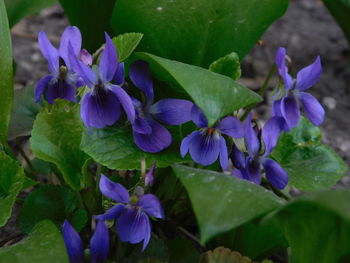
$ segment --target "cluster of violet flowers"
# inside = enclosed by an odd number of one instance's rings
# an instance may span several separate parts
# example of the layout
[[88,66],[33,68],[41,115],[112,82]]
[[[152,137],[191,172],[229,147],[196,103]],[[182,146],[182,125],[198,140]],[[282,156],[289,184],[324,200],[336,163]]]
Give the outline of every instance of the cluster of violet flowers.
[[[274,188],[283,189],[288,183],[288,174],[277,162],[269,157],[275,147],[282,132],[288,132],[297,125],[300,119],[300,103],[303,107],[306,117],[315,125],[320,125],[323,121],[325,112],[317,99],[305,91],[313,86],[322,74],[321,62],[319,57],[309,66],[299,71],[295,80],[290,76],[286,62],[286,51],[283,47],[278,49],[275,62],[280,78],[283,82],[274,98],[272,116],[261,129],[253,122],[250,113],[244,123],[234,116],[227,116],[211,127],[201,109],[190,101],[179,99],[165,99],[155,102],[152,76],[148,64],[143,61],[136,61],[129,67],[129,78],[134,87],[140,90],[143,96],[143,101],[128,94],[125,89],[128,85],[125,79],[124,63],[119,63],[118,54],[110,37],[105,33],[106,42],[97,66],[92,64],[98,59],[81,47],[82,40],[78,27],[66,27],[62,35],[58,50],[51,44],[45,32],[39,33],[39,46],[48,63],[50,74],[40,79],[35,88],[35,99],[37,103],[43,96],[49,104],[53,104],[55,99],[64,99],[81,104],[81,118],[87,128],[102,128],[113,125],[120,119],[122,109],[131,125],[135,144],[145,152],[158,153],[171,145],[172,137],[165,125],[179,125],[192,121],[198,128],[182,140],[179,152],[183,158],[188,152],[194,162],[206,166],[213,164],[219,159],[222,171],[229,171],[229,159],[234,167],[231,173],[235,177],[258,184],[262,183],[262,170],[267,180]],[[120,184],[113,182],[102,174],[99,184],[102,195],[116,202],[105,214],[95,216],[96,226],[95,231],[90,241],[90,262],[104,262],[108,255],[109,247],[109,234],[105,221],[114,220],[117,233],[121,241],[135,244],[143,242],[142,250],[145,249],[151,238],[151,218],[164,219],[164,212],[157,197],[151,194],[144,194],[143,187],[130,196],[129,191]],[[69,222],[65,221],[62,231],[70,262],[84,262],[84,250],[79,235]],[[155,168],[154,163],[145,178],[146,185],[154,183],[153,173]],[[245,141],[245,150],[239,149],[234,142],[236,138]],[[90,89],[79,99],[77,88],[86,86]]]

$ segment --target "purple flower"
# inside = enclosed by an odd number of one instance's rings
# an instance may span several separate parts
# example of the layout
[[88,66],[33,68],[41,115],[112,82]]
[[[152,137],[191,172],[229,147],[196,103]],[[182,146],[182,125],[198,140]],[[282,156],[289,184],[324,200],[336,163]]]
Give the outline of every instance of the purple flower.
[[269,120],[267,122],[263,128],[261,136],[264,144],[265,150],[263,154],[260,154],[261,146],[260,141],[257,134],[257,130],[252,127],[251,120],[251,114],[249,114],[245,124],[245,139],[248,155],[246,156],[243,152],[239,151],[235,145],[233,145],[233,149],[231,155],[231,159],[235,167],[232,174],[238,178],[248,180],[257,184],[261,184],[261,167],[264,167],[266,178],[275,188],[282,189],[288,184],[288,175],[277,162],[267,157],[276,146],[280,134],[283,129],[284,120],[279,117],[273,117]]
[[[76,88],[84,85],[83,81],[79,77],[73,70],[68,58],[69,54],[74,57],[78,56],[80,52],[82,39],[81,38],[81,34],[78,28],[73,26],[74,27],[67,27],[62,35],[58,50],[52,45],[44,31],[40,31],[38,39],[40,49],[43,55],[47,60],[50,74],[40,79],[35,88],[35,101],[38,103],[43,93],[44,94],[48,103],[53,104],[55,99],[60,98],[75,102],[76,100]],[[68,51],[68,43],[71,42],[72,49]]]
[[310,94],[305,92],[304,91],[312,87],[319,79],[322,73],[322,67],[320,57],[317,57],[314,63],[304,68],[298,72],[295,82],[288,73],[288,69],[285,64],[286,50],[282,47],[278,49],[275,62],[278,68],[279,75],[280,75],[284,82],[284,93],[281,99],[275,101],[273,105],[273,116],[283,117],[286,123],[283,129],[287,131],[297,125],[300,119],[300,114],[299,101],[303,107],[307,118],[316,126],[321,124],[324,119],[325,111],[317,99]]
[[108,210],[105,214],[96,216],[97,220],[116,220],[116,229],[121,241],[136,244],[143,241],[143,251],[149,243],[151,236],[151,225],[149,217],[164,218],[164,212],[157,197],[151,194],[147,194],[140,196],[130,196],[127,189],[120,184],[110,181],[107,177],[102,174],[99,186],[102,194],[114,201],[119,203]]
[[170,132],[162,125],[158,121],[162,122],[169,125],[179,125],[191,120],[191,110],[193,103],[187,100],[175,99],[164,99],[154,103],[154,98],[153,81],[150,73],[148,64],[143,61],[137,61],[131,65],[129,74],[132,82],[135,86],[141,90],[145,97],[145,103],[141,103],[138,99],[133,98],[133,101],[136,112],[136,118],[133,124],[133,132],[135,144],[144,151],[154,153],[159,152],[170,146],[172,139]]
[[145,186],[152,186],[154,182],[154,174],[156,162],[154,160],[152,164],[152,165],[149,171],[145,176]]
[[226,142],[222,134],[224,134],[234,138],[242,138],[244,135],[244,128],[242,123],[237,119],[231,116],[226,117],[219,122],[215,127],[208,127],[207,119],[198,107],[194,105],[192,108],[192,120],[200,129],[199,131],[195,131],[182,140],[180,151],[183,158],[189,150],[189,152],[194,162],[207,166],[215,162],[220,154],[220,163],[223,170],[227,170],[228,162],[228,152]]
[[[91,90],[84,95],[81,106],[81,116],[83,121],[88,128],[93,127],[102,128],[108,125],[112,125],[119,119],[121,112],[121,105],[129,119],[133,124],[135,117],[135,110],[130,97],[120,86],[112,84],[111,81],[116,77],[115,74],[120,71],[118,68],[119,64],[118,63],[117,53],[112,41],[109,36],[105,32],[106,45],[101,57],[98,68],[98,73],[82,62],[78,60],[76,56],[69,54],[70,61],[73,68],[82,78],[91,89]],[[69,50],[73,51],[73,46],[69,44]]]
[[[96,227],[95,231],[90,241],[90,263],[103,263],[107,257],[109,249],[109,236],[108,229],[106,225],[103,221],[99,220]],[[62,232],[63,238],[65,243],[68,256],[71,263],[85,263],[84,251],[82,241],[78,233],[66,219],[63,225]]]

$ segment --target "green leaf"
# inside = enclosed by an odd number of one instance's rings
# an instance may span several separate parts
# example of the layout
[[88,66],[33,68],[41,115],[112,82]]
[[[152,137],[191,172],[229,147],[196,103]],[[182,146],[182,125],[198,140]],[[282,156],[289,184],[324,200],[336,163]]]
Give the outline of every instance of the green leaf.
[[102,129],[92,129],[84,133],[81,144],[81,149],[90,156],[97,162],[111,169],[120,170],[131,170],[135,169],[139,170],[141,166],[141,159],[145,158],[147,167],[152,165],[153,160],[155,160],[158,168],[170,166],[174,163],[180,163],[186,161],[180,156],[179,149],[179,142],[177,138],[173,136],[173,145],[161,152],[156,154],[146,153],[137,147],[134,142],[131,129],[122,127],[109,127]]
[[21,211],[18,218],[18,224],[21,229],[24,233],[29,233],[37,223],[45,219],[49,219],[55,223],[59,226],[63,225],[64,220],[70,218],[70,217],[77,206],[78,201],[76,196],[74,192],[67,188],[59,186],[52,185],[40,186],[42,187],[37,188],[27,196],[24,203]]
[[110,26],[110,20],[115,2],[115,0],[106,0],[102,1],[96,0],[59,0],[64,10],[65,14],[68,17],[70,24],[79,27],[83,37],[83,46],[91,52],[93,52],[97,49],[103,44],[105,40],[104,36],[104,32],[112,33]]
[[32,15],[40,11],[45,8],[49,7],[53,5],[58,1],[55,0],[5,0],[6,8],[7,10],[10,27],[12,27],[16,24],[23,18],[27,16]]
[[73,215],[71,221],[72,226],[79,232],[84,228],[88,221],[88,214],[86,210],[84,209],[78,209]]
[[283,133],[275,150],[273,151],[272,156],[275,160],[281,164],[288,174],[290,184],[303,191],[311,191],[319,189],[322,189],[333,186],[345,173],[348,169],[347,165],[344,162],[335,152],[320,142],[320,130],[303,117],[298,126],[294,128],[288,133]]
[[167,241],[167,245],[169,250],[169,263],[183,263],[194,262],[198,262],[200,255],[199,253],[192,243],[188,239],[182,238],[175,238],[177,239]]
[[328,8],[330,12],[334,17],[342,29],[347,39],[349,44],[350,44],[350,15],[349,17],[350,11],[350,0],[323,0],[324,4]]
[[128,32],[139,32],[144,34],[144,38],[140,46],[142,50],[162,57],[200,66],[207,68],[212,62],[232,52],[237,52],[240,58],[244,58],[270,24],[283,15],[288,5],[288,0],[266,0],[262,1],[256,0],[180,0],[174,1],[152,0],[117,0],[111,21],[113,30],[118,34]]
[[33,153],[39,158],[45,161],[55,164],[62,174],[66,183],[76,190],[80,190],[82,188],[81,175],[81,170],[88,157],[85,153],[81,151],[79,147],[83,130],[83,126],[79,112],[79,105],[63,100],[56,100],[51,110],[45,109],[47,108],[42,109],[35,120],[32,132],[32,136],[30,140]]
[[320,263],[338,263],[343,256],[350,254],[350,190],[331,190],[308,194],[301,197],[285,206],[277,215],[279,222],[292,251],[291,258],[291,263],[315,262]]
[[178,91],[185,91],[201,109],[207,118],[209,125],[213,125],[218,119],[231,113],[234,111],[246,106],[260,101],[261,97],[255,93],[235,82],[231,79],[227,77],[202,68],[166,59],[147,53],[135,53],[136,58],[147,61],[150,65],[153,75],[160,80],[165,82]]
[[125,60],[129,57],[139,44],[143,36],[143,34],[139,33],[126,33],[124,34],[123,34],[113,38],[112,40],[117,50],[118,54],[118,58],[119,62],[121,62]]
[[14,97],[14,103],[13,112],[11,118],[9,130],[9,139],[12,140],[20,136],[29,136],[31,132],[36,115],[37,115],[42,107],[42,103],[35,103],[34,98],[34,86],[29,86],[22,89],[15,90]]
[[0,248],[0,263],[21,263],[25,262],[46,263],[48,262],[53,263],[69,263],[64,242],[60,232],[57,229],[53,223],[47,220],[45,220],[37,224],[29,236],[24,239],[18,243],[14,245],[7,247]]
[[4,153],[0,151],[0,212],[1,210],[0,217],[0,227],[4,226],[11,215],[13,205],[14,205],[17,196],[22,188],[24,177],[24,172],[22,167],[20,167],[18,163]]
[[238,178],[220,173],[205,170],[190,168],[185,166],[175,165],[173,168],[175,173],[179,178],[186,189],[192,204],[193,209],[197,219],[200,230],[201,238],[201,242],[204,243],[215,236],[233,229],[253,219],[263,215],[282,205],[284,201],[262,187],[247,181],[238,179]]
[[40,183],[37,181],[35,181],[30,178],[26,176],[24,176],[22,190],[26,189],[30,187],[32,187],[38,184]]
[[215,61],[210,65],[209,70],[213,72],[228,76],[234,80],[236,80],[241,76],[241,72],[240,63],[238,55],[234,52],[231,53]]
[[222,247],[218,247],[213,250],[214,251],[209,251],[204,254],[199,262],[200,263],[252,263],[252,262],[248,257],[242,256],[239,252],[233,251],[227,248]]
[[1,100],[0,107],[0,144],[3,144],[6,148],[7,142],[8,129],[12,110],[13,100],[13,70],[12,49],[11,38],[9,26],[4,1],[0,0],[0,65],[0,74],[1,78],[0,85],[0,96]]

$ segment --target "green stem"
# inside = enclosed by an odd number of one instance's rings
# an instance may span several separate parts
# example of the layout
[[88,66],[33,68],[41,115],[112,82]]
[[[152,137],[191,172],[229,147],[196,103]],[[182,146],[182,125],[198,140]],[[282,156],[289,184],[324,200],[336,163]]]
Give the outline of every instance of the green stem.
[[263,183],[268,185],[276,195],[286,200],[287,201],[289,201],[291,198],[278,189],[273,186],[264,178],[262,178],[262,181]]
[[[258,93],[261,97],[265,92],[272,77],[275,72],[276,68],[276,67],[275,63],[271,68],[271,69],[261,88],[258,92]],[[241,121],[244,121],[253,108],[258,104],[256,103],[249,105],[245,112],[243,116],[241,117]]]

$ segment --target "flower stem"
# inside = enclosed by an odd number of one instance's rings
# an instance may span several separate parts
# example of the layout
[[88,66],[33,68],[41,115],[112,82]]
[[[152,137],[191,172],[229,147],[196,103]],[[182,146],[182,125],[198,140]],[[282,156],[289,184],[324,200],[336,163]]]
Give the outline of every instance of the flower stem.
[[[257,93],[262,96],[265,92],[272,77],[275,72],[276,68],[276,66],[277,65],[273,64],[268,75],[265,80],[262,87],[261,88]],[[258,104],[256,103],[254,103],[247,107],[246,111],[245,112],[241,118],[241,121],[244,121],[253,108]]]

